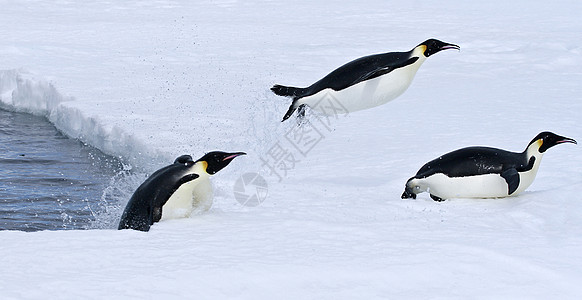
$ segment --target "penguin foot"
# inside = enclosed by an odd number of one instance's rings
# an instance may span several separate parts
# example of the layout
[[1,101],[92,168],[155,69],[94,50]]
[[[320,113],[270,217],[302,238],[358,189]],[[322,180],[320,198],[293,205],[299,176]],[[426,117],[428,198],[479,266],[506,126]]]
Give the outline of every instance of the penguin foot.
[[301,104],[297,109],[298,114],[297,115],[296,122],[297,120],[297,125],[300,126],[305,122],[306,117],[306,113],[305,104]]
[[430,194],[430,196],[434,201],[441,202],[445,200],[446,199],[443,199],[432,194]]

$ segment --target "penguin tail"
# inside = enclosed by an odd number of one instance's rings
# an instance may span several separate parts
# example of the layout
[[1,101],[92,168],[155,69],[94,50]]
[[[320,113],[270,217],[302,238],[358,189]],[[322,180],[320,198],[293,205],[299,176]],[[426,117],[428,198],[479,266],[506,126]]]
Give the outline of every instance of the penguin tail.
[[271,87],[271,91],[277,95],[281,96],[297,98],[301,93],[303,89],[303,88],[292,87],[279,85],[273,85],[275,86]]
[[305,105],[297,105],[297,101],[301,98],[303,93],[305,89],[303,88],[292,87],[279,85],[274,85],[271,89],[276,95],[288,97],[292,97],[293,99],[291,104],[288,110],[284,116],[282,122],[288,119],[295,111],[295,110],[299,109],[300,117],[305,116]]

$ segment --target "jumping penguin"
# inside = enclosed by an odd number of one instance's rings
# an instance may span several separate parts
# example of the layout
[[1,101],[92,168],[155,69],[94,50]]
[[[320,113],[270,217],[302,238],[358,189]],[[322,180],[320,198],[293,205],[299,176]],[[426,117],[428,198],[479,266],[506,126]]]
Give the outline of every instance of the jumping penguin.
[[324,114],[329,115],[337,113],[338,109],[329,109],[328,103],[322,103],[326,98],[336,102],[340,106],[339,111],[346,113],[370,108],[381,105],[398,97],[408,88],[420,66],[429,56],[446,49],[461,49],[458,45],[450,44],[434,39],[429,39],[407,52],[392,52],[367,56],[356,59],[338,68],[310,86],[305,88],[301,88],[278,85],[274,85],[271,89],[276,95],[290,97],[292,98],[292,103],[282,121],[287,120],[298,108],[300,116],[304,116],[304,110],[306,105]]
[[193,162],[191,155],[183,155],[177,158],[174,163],[157,171],[147,178],[136,190],[126,206],[120,221],[118,229],[133,229],[143,231],[149,231],[151,225],[163,219],[167,219],[189,217],[194,209],[203,210],[209,209],[212,204],[212,187],[208,176],[213,175],[225,167],[235,158],[246,153],[242,152],[230,153],[215,151],[207,154]]
[[520,153],[512,152],[500,149],[485,147],[470,147],[457,150],[443,155],[438,158],[427,163],[418,171],[416,175],[408,180],[402,198],[411,198],[416,199],[416,195],[422,192],[429,192],[432,199],[436,201],[441,201],[452,198],[498,198],[517,195],[531,185],[537,173],[542,157],[546,150],[556,145],[564,143],[577,143],[574,139],[557,135],[551,132],[541,132],[528,145],[524,152]]

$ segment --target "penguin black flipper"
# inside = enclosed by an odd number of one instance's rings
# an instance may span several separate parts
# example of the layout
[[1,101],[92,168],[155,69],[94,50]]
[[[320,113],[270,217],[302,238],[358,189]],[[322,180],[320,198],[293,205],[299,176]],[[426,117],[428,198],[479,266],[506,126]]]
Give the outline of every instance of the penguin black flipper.
[[418,60],[420,58],[416,57],[413,57],[402,63],[392,65],[388,65],[375,70],[373,70],[365,74],[350,84],[345,87],[341,88],[340,89],[340,90],[349,86],[351,86],[360,83],[360,82],[376,78],[383,75],[387,74],[398,68],[404,67],[408,65],[412,64]]
[[[151,224],[158,222],[161,220],[163,212],[162,208],[166,203],[171,195],[182,185],[188,182],[196,179],[200,177],[198,174],[192,173],[194,174],[188,174],[179,179],[176,183],[173,188],[168,191],[162,191],[168,194],[160,199],[166,199],[158,203],[153,207],[152,212],[152,217],[153,222]],[[154,198],[158,198],[157,194]]]
[[175,190],[174,191],[178,189],[181,185],[193,180],[194,180],[200,177],[198,174],[192,173],[194,174],[189,174],[181,178],[176,184]]
[[504,178],[507,183],[508,187],[508,195],[510,195],[516,191],[519,185],[520,181],[519,173],[518,172],[516,168],[510,168],[506,170],[505,170],[501,173],[501,177]]
[[444,202],[442,201],[446,200],[439,197],[432,194],[430,194],[430,197],[435,201],[440,202]]

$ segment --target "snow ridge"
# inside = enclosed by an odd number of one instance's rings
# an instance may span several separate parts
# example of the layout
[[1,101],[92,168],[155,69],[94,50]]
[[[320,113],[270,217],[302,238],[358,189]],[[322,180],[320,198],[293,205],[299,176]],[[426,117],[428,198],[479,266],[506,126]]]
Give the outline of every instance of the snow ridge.
[[42,78],[24,70],[11,69],[13,70],[0,70],[0,107],[6,110],[29,113],[40,116],[44,116],[62,132],[70,137],[91,145],[110,155],[122,158],[131,165],[146,166],[152,161],[156,161],[161,155],[159,151],[151,150],[145,144],[116,126],[109,126],[100,121],[98,117],[88,116],[78,108],[66,104],[75,101],[74,97],[62,95],[52,83]]
[[74,98],[62,96],[51,83],[37,78],[33,74],[20,70],[5,70],[0,72],[0,100],[3,108],[14,111],[31,113],[31,114],[49,117],[54,110],[61,102],[72,101]]

